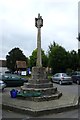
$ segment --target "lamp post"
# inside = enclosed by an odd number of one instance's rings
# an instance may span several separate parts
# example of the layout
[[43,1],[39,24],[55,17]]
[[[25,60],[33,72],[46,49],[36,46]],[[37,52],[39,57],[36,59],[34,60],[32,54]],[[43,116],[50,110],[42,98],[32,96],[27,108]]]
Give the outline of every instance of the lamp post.
[[80,70],[80,33],[78,33],[78,38],[77,36],[78,42],[78,53],[79,63],[78,66]]
[[80,33],[78,33],[78,38],[77,36],[78,42],[78,54],[80,57]]

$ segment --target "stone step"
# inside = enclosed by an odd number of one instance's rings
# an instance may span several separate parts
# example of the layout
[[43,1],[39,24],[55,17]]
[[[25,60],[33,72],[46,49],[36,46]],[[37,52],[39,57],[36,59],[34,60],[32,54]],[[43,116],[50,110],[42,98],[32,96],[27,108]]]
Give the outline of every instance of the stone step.
[[47,83],[52,82],[50,80],[46,79],[29,79],[29,81],[27,82],[34,84],[35,83],[36,84]]
[[23,86],[21,86],[21,91],[24,92],[39,92],[43,95],[48,95],[55,94],[57,92],[57,88],[56,87],[46,88],[34,88],[36,89],[32,88],[27,88]]
[[45,95],[38,97],[27,97],[29,96],[21,97],[22,96],[16,98],[20,99],[29,100],[37,102],[47,101],[59,99],[62,95],[62,93],[58,91],[57,92],[56,94],[49,95]]
[[27,88],[48,88],[53,87],[53,84],[51,83],[46,83],[42,84],[44,83],[38,84],[26,83],[25,82],[23,86]]

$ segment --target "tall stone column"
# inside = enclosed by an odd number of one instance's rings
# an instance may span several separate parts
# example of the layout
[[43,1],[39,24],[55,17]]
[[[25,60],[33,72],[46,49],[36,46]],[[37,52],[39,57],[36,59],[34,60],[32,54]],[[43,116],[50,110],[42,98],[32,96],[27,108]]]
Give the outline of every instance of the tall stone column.
[[41,52],[41,28],[38,28],[37,41],[37,59],[36,66],[41,67],[42,67],[42,63]]
[[42,67],[42,63],[41,52],[41,28],[43,25],[43,20],[41,16],[39,15],[41,14],[38,14],[38,18],[35,18],[35,25],[38,29],[37,38],[37,59],[36,66],[38,67]]

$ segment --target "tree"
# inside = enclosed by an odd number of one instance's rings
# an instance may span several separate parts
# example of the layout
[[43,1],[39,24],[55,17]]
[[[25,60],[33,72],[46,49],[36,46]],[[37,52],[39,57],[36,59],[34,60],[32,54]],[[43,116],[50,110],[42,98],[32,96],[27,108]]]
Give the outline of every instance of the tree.
[[79,65],[80,67],[80,58],[78,54],[75,50],[72,50],[70,53],[68,50],[68,52],[61,46],[60,46],[54,42],[52,43],[54,44],[50,44],[48,52],[49,62],[50,63],[48,63],[51,68],[52,66],[53,72],[53,73],[60,72],[67,72],[65,71],[71,72],[73,69],[74,71],[80,68]]
[[9,53],[8,51],[8,55],[6,55],[7,68],[12,71],[15,71],[15,65],[17,60],[20,61],[20,60],[25,61],[27,62],[25,63],[28,63],[28,59],[19,48],[16,48],[12,49]]
[[[35,49],[34,51],[33,49],[32,55],[30,57],[30,67],[33,68],[31,67],[36,66],[37,56],[37,49]],[[43,67],[47,67],[48,63],[48,59],[44,52],[44,50],[41,50],[42,62]]]
[[34,66],[36,66],[37,54],[37,49],[35,49],[34,51],[33,49],[32,55],[30,57],[30,63],[29,63],[31,68]]
[[52,68],[53,72],[53,73],[60,72],[64,72],[66,69],[66,63],[65,65],[66,57],[67,53],[65,49],[54,42],[52,43],[54,44],[50,44],[48,53],[49,59],[49,66]]

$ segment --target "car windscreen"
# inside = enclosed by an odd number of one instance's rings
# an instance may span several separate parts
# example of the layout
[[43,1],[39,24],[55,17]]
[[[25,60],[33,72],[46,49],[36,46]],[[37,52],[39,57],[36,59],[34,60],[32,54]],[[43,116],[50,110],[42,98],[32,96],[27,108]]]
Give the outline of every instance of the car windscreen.
[[68,75],[64,73],[61,75],[64,77],[68,77]]
[[80,72],[77,72],[77,75],[80,75]]

